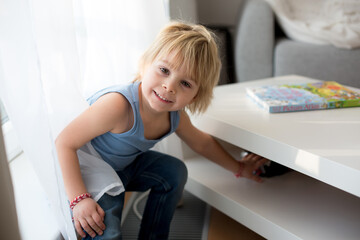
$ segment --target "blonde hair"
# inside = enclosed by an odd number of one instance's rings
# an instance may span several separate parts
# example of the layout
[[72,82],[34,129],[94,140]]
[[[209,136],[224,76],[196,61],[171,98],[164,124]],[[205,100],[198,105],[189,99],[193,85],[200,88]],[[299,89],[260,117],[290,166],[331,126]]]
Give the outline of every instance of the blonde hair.
[[[197,83],[199,87],[195,100],[186,107],[191,113],[200,113],[205,111],[210,104],[213,94],[213,88],[217,85],[219,78],[221,66],[221,62],[218,53],[218,48],[216,42],[214,33],[205,28],[204,26],[179,22],[171,22],[160,31],[155,40],[140,58],[139,67],[141,71],[148,65],[152,63],[156,60],[166,56],[170,54],[174,54],[173,61],[171,65],[176,69],[184,66],[189,75],[189,77]],[[141,76],[139,71],[134,81],[141,81]]]

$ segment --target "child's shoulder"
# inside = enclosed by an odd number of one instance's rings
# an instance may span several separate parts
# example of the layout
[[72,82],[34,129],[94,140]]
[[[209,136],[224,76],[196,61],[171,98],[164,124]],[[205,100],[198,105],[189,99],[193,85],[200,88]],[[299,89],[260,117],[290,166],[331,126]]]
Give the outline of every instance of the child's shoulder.
[[122,94],[118,92],[109,92],[99,97],[95,103],[91,106],[94,107],[100,106],[106,109],[107,111],[118,112],[128,108],[130,106],[129,102],[126,97]]
[[129,98],[129,95],[136,95],[137,88],[139,84],[139,83],[134,82],[136,83],[130,82],[132,83],[120,84],[114,85],[101,89],[94,93],[89,97],[87,99],[88,103],[91,105],[95,102],[100,98],[107,94],[112,93],[116,93],[121,94]]

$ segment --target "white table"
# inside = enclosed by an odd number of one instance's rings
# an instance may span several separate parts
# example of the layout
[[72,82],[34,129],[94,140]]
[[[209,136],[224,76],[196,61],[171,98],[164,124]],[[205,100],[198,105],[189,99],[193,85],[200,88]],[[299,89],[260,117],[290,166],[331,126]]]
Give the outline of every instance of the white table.
[[215,89],[215,96],[211,105],[205,114],[198,116],[192,116],[193,123],[200,129],[218,138],[235,157],[239,157],[241,149],[249,150],[295,170],[282,176],[265,179],[264,183],[260,184],[244,179],[235,179],[232,174],[213,163],[195,154],[183,146],[183,155],[189,171],[189,177],[186,189],[193,194],[264,237],[270,239],[360,239],[360,107],[329,110],[323,110],[270,114],[259,107],[245,94],[245,87],[278,83],[299,83],[313,81],[296,75],[220,86]]

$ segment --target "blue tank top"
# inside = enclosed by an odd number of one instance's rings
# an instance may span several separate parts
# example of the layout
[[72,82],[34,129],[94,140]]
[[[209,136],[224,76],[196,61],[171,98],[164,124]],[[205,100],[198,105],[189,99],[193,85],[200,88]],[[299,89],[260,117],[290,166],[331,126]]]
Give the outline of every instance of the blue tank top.
[[175,131],[179,125],[180,116],[178,111],[170,112],[170,123],[171,127],[170,131],[159,139],[149,140],[144,137],[144,128],[139,109],[139,94],[138,90],[140,82],[136,82],[128,85],[118,85],[109,87],[99,91],[86,100],[91,105],[100,97],[107,93],[113,92],[117,92],[123,95],[130,102],[134,115],[134,123],[132,127],[129,131],[119,134],[108,132],[102,135],[95,137],[91,142],[92,145],[102,158],[105,161],[117,171],[124,169],[127,166],[140,154],[152,148],[155,144]]

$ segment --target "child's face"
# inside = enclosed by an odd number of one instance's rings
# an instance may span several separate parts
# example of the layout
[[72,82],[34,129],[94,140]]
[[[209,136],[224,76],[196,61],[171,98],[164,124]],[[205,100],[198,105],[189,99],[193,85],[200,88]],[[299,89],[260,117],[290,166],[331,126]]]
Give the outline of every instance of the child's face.
[[183,65],[178,69],[172,68],[170,63],[172,59],[170,54],[168,57],[156,60],[151,64],[147,65],[141,75],[143,100],[147,102],[152,109],[158,112],[171,111],[177,111],[182,109],[194,100],[198,91],[199,87],[194,80],[190,79]]

